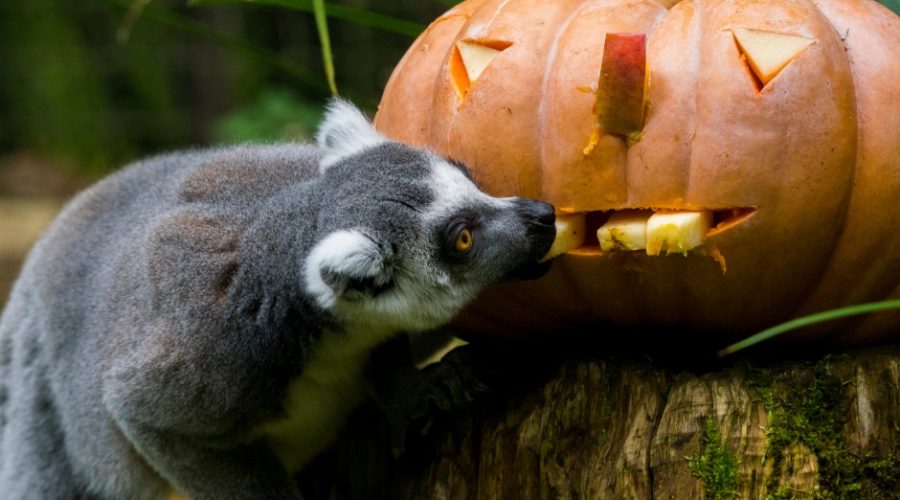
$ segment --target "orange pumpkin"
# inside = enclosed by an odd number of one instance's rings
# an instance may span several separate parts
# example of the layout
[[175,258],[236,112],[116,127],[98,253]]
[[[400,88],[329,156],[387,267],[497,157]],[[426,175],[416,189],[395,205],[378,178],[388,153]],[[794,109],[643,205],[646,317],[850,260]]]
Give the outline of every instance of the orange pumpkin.
[[[433,22],[408,51],[389,80],[375,123],[388,137],[431,148],[468,164],[479,182],[493,195],[520,195],[547,200],[561,213],[585,214],[590,232],[622,210],[710,211],[714,220],[701,245],[684,255],[652,255],[639,251],[605,251],[592,243],[561,256],[545,279],[501,287],[480,300],[463,323],[472,329],[521,333],[558,331],[560,327],[611,322],[623,325],[682,326],[717,334],[723,342],[793,316],[861,302],[900,297],[900,18],[872,0],[557,0],[467,0]],[[610,106],[601,106],[605,41],[610,33],[646,33],[646,73],[642,128],[630,135],[598,128]],[[815,335],[853,344],[881,339],[900,333],[900,313],[881,313],[817,330]],[[743,40],[741,36],[772,37],[800,47],[766,74],[767,41]],[[634,101],[624,90],[622,114],[634,115]]]

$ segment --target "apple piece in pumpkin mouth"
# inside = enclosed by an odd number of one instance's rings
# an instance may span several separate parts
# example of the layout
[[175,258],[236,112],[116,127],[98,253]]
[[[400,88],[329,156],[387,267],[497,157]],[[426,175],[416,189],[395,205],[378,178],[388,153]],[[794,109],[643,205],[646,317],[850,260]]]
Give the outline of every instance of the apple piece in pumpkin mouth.
[[663,250],[668,255],[675,253],[687,255],[688,251],[701,245],[704,241],[713,224],[713,216],[711,211],[705,210],[701,211],[663,211],[654,213],[647,221],[647,244],[646,249],[648,255],[659,255]]
[[649,210],[622,210],[614,213],[597,231],[597,236],[601,249],[605,252],[621,250],[630,251],[646,249],[647,233],[647,221],[654,213]]
[[541,262],[548,260],[574,249],[583,246],[586,240],[586,222],[584,214],[558,214],[555,222],[556,230],[556,236],[552,245],[548,252],[541,260]]

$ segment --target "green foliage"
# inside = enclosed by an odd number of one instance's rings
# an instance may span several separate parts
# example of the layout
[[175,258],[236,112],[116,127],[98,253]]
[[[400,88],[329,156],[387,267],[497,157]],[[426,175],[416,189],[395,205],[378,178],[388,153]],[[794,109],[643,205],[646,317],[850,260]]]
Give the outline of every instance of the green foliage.
[[287,140],[297,140],[312,136],[322,115],[322,109],[320,104],[298,98],[287,89],[264,89],[256,101],[225,116],[216,126],[215,135],[218,141],[230,143]]
[[841,435],[849,414],[846,403],[842,404],[845,383],[834,371],[834,357],[828,357],[814,365],[811,379],[798,380],[798,371],[772,369],[751,372],[751,382],[761,397],[768,415],[766,460],[772,460],[775,472],[766,486],[766,499],[792,498],[792,493],[776,483],[786,448],[795,443],[802,443],[815,454],[819,465],[819,488],[812,497],[823,500],[864,498],[871,499],[897,498],[894,494],[900,484],[900,458],[896,450],[884,457],[854,455],[847,447]]
[[704,500],[731,500],[737,498],[738,494],[737,482],[738,462],[726,444],[712,419],[707,419],[701,441],[701,452],[698,456],[687,457],[688,463],[694,477],[701,481],[704,486]]
[[900,15],[900,0],[877,0],[881,3],[890,9],[896,14]]
[[[411,37],[415,37],[424,30],[425,25],[411,21],[378,13],[367,9],[339,4],[322,2],[329,16],[335,19],[346,21],[361,26],[366,26]],[[315,9],[315,4],[320,0],[190,0],[189,5],[198,6],[224,4],[247,4],[268,5],[313,13]],[[452,5],[459,2],[451,1],[443,3]]]
[[0,74],[0,98],[14,124],[7,124],[4,140],[12,139],[31,148],[81,165],[90,171],[102,169],[117,152],[118,137],[102,79],[103,66],[85,47],[85,34],[74,26],[64,11],[57,8],[48,0],[31,0],[6,11],[0,18],[0,58],[4,62]]
[[[226,49],[248,59],[279,70],[289,75],[299,85],[313,92],[321,92],[326,90],[326,85],[322,80],[321,75],[297,63],[291,59],[267,49],[261,44],[248,41],[243,37],[226,34],[216,30],[204,23],[179,12],[175,9],[166,7],[158,2],[149,3],[140,16],[143,20],[191,37],[207,41]],[[124,9],[132,0],[104,0]]]

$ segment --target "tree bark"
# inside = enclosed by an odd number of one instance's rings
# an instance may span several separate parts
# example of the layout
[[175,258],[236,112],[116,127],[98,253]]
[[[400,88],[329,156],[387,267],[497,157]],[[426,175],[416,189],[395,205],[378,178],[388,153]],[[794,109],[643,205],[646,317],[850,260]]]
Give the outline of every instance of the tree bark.
[[621,360],[613,357],[544,359],[541,353],[500,365],[510,384],[494,390],[468,413],[435,418],[424,436],[408,438],[406,453],[394,461],[385,424],[372,406],[359,411],[336,448],[305,471],[300,483],[309,498],[472,499],[532,499],[565,498],[633,499],[900,498],[900,347],[892,346],[823,356],[812,360],[785,362],[741,361],[703,373],[692,373],[683,368],[661,367],[649,360]]

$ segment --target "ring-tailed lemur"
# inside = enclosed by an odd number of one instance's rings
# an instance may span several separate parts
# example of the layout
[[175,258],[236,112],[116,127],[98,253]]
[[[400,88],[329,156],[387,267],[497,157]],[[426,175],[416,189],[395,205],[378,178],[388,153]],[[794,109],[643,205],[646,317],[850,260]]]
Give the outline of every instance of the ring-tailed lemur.
[[548,250],[555,235],[553,207],[533,200],[489,197],[475,186],[462,166],[434,154],[383,139],[357,109],[338,100],[331,104],[314,145],[240,146],[167,155],[139,163],[104,180],[72,201],[30,254],[0,322],[0,493],[9,499],[94,498],[150,499],[163,497],[173,487],[195,499],[298,499],[290,475],[332,440],[345,417],[363,396],[362,368],[372,347],[397,333],[424,331],[446,323],[484,287],[512,277],[538,274],[548,266],[536,262]]

